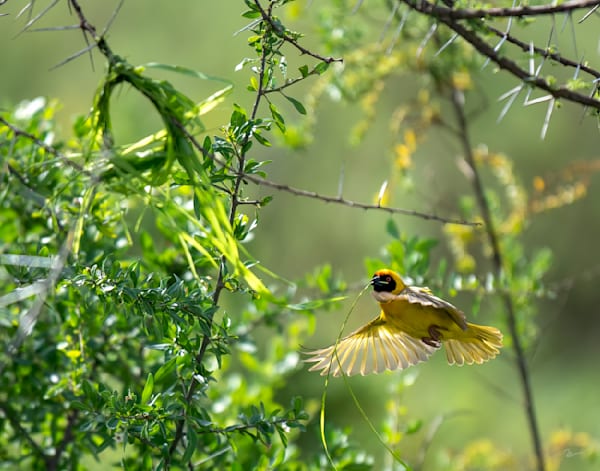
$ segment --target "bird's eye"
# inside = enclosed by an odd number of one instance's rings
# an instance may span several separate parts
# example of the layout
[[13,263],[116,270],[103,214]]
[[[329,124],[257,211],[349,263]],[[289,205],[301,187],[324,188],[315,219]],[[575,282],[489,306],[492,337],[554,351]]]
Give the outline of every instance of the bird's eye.
[[387,275],[385,279],[387,282],[391,282],[392,281],[392,277],[388,275]]

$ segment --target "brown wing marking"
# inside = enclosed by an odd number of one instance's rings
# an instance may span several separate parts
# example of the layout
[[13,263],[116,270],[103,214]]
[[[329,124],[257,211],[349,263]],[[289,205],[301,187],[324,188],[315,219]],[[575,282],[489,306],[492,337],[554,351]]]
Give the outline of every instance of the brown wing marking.
[[458,326],[463,330],[467,330],[467,322],[464,313],[450,303],[432,294],[430,290],[426,288],[414,287],[407,287],[396,296],[400,299],[403,299],[413,304],[419,304],[423,306],[430,306],[445,311]]

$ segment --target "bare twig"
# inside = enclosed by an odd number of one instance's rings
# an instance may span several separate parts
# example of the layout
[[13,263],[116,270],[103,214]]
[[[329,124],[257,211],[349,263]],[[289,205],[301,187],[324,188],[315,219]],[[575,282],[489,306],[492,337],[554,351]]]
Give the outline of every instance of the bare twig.
[[448,218],[428,213],[421,212],[414,210],[364,203],[346,199],[340,196],[329,196],[306,190],[292,187],[288,185],[278,183],[253,175],[244,174],[243,178],[258,185],[266,186],[298,196],[319,200],[328,203],[340,204],[340,205],[368,210],[378,210],[392,214],[398,214],[417,217],[427,220],[436,221],[449,224],[455,224],[471,226],[479,226],[482,224],[477,222]]
[[[453,88],[451,99],[455,114],[461,133],[461,142],[465,156],[465,160],[471,169],[473,189],[477,203],[483,218],[486,232],[492,251],[492,258],[494,270],[498,280],[503,280],[504,266],[503,257],[497,233],[489,204],[485,196],[484,188],[472,150],[464,108],[464,97],[461,91]],[[498,292],[505,307],[507,325],[511,336],[515,353],[515,359],[523,391],[525,410],[537,463],[537,471],[545,471],[545,464],[541,438],[534,405],[534,399],[531,385],[531,381],[525,354],[517,327],[517,317],[512,297],[509,291],[503,289]]]
[[44,196],[33,189],[22,175],[8,162],[7,167],[8,172],[16,178],[25,190],[27,197],[33,201],[40,207],[46,206],[46,200],[45,196]]
[[[302,81],[307,77],[301,76],[293,79],[289,79],[285,81],[282,85],[275,87],[263,90],[263,94],[269,94],[273,93],[280,92]],[[313,70],[306,75],[312,75],[317,73]]]

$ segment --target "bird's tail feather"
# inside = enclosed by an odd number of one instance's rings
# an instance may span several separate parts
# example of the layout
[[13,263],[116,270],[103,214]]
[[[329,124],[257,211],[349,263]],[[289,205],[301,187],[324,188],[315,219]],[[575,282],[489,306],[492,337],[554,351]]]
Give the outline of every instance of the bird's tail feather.
[[480,364],[496,357],[502,345],[502,333],[497,329],[493,327],[474,325],[476,324],[469,324],[464,334],[460,339],[449,339],[443,341],[445,347],[447,359],[449,364],[455,364],[459,365],[476,363]]

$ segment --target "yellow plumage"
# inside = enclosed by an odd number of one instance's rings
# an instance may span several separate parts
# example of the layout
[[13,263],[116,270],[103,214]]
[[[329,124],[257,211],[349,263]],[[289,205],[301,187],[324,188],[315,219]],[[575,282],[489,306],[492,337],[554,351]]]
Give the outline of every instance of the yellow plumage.
[[444,345],[449,364],[480,364],[495,357],[502,346],[502,333],[496,328],[468,323],[463,313],[453,305],[433,295],[427,288],[411,287],[405,285],[399,275],[387,268],[376,272],[371,282],[374,288],[373,295],[380,305],[382,311],[378,317],[341,340],[334,346],[307,352],[311,356],[304,361],[315,363],[309,370],[337,376],[343,373],[347,375],[377,373],[387,370],[400,370],[428,359],[430,355]]

